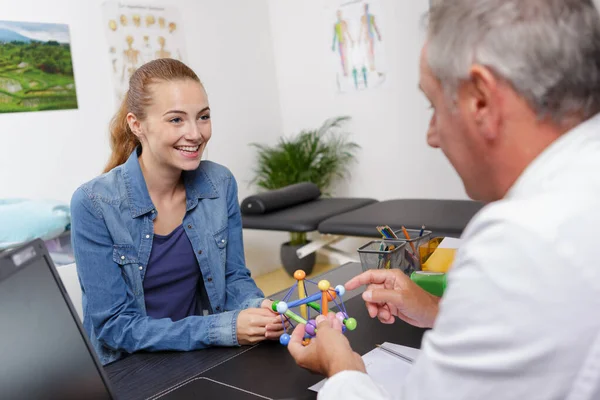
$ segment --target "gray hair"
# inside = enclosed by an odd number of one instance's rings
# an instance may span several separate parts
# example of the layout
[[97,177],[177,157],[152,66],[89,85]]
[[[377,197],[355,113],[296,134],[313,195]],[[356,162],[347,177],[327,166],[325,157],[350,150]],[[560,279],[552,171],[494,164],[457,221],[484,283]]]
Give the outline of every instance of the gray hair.
[[434,74],[441,82],[446,92],[454,96],[460,82],[469,79],[469,69],[474,64],[486,66],[500,79],[510,84],[532,107],[541,119],[549,116],[559,123],[569,116],[581,115],[586,119],[600,112],[600,15],[592,0],[432,0],[428,17],[428,47],[427,60]]

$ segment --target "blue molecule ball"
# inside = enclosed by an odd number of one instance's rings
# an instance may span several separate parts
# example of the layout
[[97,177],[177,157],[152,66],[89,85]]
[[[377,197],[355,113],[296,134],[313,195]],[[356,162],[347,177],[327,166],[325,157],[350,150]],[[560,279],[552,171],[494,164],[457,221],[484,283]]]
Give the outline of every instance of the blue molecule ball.
[[281,314],[283,314],[288,310],[288,306],[286,302],[285,302],[282,301],[277,304],[277,312]]
[[286,333],[285,333],[280,336],[280,343],[285,346],[287,346],[290,340],[290,335]]
[[345,287],[342,285],[337,285],[335,288],[335,290],[339,296],[343,296],[345,293]]

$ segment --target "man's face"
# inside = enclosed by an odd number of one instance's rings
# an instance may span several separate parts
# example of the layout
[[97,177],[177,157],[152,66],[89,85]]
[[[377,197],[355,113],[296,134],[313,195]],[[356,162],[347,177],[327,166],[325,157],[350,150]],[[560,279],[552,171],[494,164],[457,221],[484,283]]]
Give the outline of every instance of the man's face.
[[426,54],[427,44],[422,50],[420,62],[420,78],[419,87],[430,102],[433,113],[427,134],[427,143],[432,147],[441,149],[461,178],[468,196],[476,200],[488,200],[489,182],[487,175],[488,170],[486,161],[484,141],[479,133],[474,118],[476,118],[475,113],[471,106],[473,100],[467,90],[459,90],[458,98],[454,101],[445,94],[440,82],[433,74],[428,64]]

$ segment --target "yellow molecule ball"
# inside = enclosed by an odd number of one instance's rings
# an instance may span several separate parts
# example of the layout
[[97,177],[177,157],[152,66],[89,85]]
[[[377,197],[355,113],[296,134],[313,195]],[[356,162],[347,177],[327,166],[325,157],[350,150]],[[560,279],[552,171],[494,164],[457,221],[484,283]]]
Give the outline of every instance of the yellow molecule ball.
[[329,290],[330,286],[331,286],[329,281],[325,280],[320,280],[318,284],[318,289],[321,291],[325,291]]

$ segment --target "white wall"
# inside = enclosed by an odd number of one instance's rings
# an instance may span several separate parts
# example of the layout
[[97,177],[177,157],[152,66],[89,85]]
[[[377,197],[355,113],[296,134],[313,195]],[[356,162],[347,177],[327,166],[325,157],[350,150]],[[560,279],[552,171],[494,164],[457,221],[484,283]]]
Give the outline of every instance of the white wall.
[[354,167],[351,182],[339,186],[336,194],[384,199],[413,197],[436,198],[466,198],[461,182],[440,151],[428,148],[425,139],[430,113],[427,102],[418,91],[418,60],[423,38],[422,18],[429,5],[424,1],[380,0],[384,14],[376,16],[380,21],[387,57],[388,80],[381,87],[358,93],[337,94],[330,59],[333,27],[327,21],[327,8],[340,3],[335,0],[269,0],[283,127],[286,134],[293,134],[304,128],[316,127],[327,118],[339,115],[350,115],[354,119],[348,129],[355,134],[353,139],[362,146],[359,156],[359,164]]
[[79,109],[30,113],[0,114],[0,198],[11,197],[46,198],[67,201],[77,186],[101,172],[109,153],[107,138],[107,124],[114,107],[110,89],[108,52],[99,11],[100,1],[59,1],[52,2],[25,0],[17,2],[5,0],[0,2],[3,20],[35,22],[64,23],[69,25],[70,31],[75,79]]
[[[386,14],[380,15],[388,59],[388,79],[384,87],[361,93],[336,95],[329,62],[332,30],[325,20],[325,4],[334,4],[334,0],[170,0],[162,3],[176,5],[181,11],[189,64],[205,83],[213,111],[214,134],[208,149],[208,158],[227,165],[238,179],[241,199],[254,191],[247,186],[252,175],[253,155],[249,142],[274,143],[279,134],[296,134],[300,129],[316,127],[327,117],[350,114],[354,119],[350,127],[362,148],[350,182],[339,185],[337,195],[372,197],[382,200],[403,197],[465,198],[462,186],[441,152],[426,147],[425,133],[429,115],[426,102],[417,90],[418,72],[417,63],[422,37],[419,21],[427,6],[423,1],[381,0]],[[0,115],[0,198],[19,197],[55,199],[68,202],[77,186],[100,173],[109,155],[107,125],[116,107],[111,88],[110,66],[101,11],[102,0],[22,0],[18,1],[0,0],[3,20],[62,23],[69,24],[79,109]],[[252,231],[246,230],[244,234],[248,266],[257,274],[277,268],[279,244],[287,238],[285,233]],[[345,247],[353,251],[360,242],[355,241]]]
[[[353,118],[348,130],[354,133],[353,139],[362,147],[358,156],[358,163],[353,167],[351,180],[336,185],[335,193],[339,196],[372,197],[381,200],[400,198],[423,198],[462,199],[467,198],[461,181],[441,152],[427,147],[425,138],[430,115],[427,102],[418,90],[418,61],[424,37],[422,18],[428,7],[427,1],[380,0],[384,14],[377,17],[382,29],[387,61],[387,79],[383,86],[362,92],[337,94],[331,59],[332,27],[328,19],[335,7],[347,0],[269,0],[269,4],[284,134],[293,134],[304,128],[318,127],[326,118],[346,114]],[[357,256],[356,249],[371,239],[365,238],[349,238],[334,246]]]
[[[102,0],[22,0],[18,1],[0,0],[1,19],[5,20],[69,24],[70,30],[75,80],[79,106],[77,110],[51,111],[0,115],[0,198],[17,197],[58,200],[68,202],[74,190],[82,183],[100,174],[109,155],[107,126],[116,106],[111,87],[110,65],[101,9]],[[229,167],[239,181],[240,199],[250,193],[247,183],[250,179],[253,156],[247,144],[252,141],[271,142],[281,133],[281,122],[267,4],[266,0],[171,0],[161,3],[177,5],[182,18],[189,64],[205,83],[213,112],[213,137],[208,148],[208,157]],[[256,274],[278,265],[277,246],[262,243],[281,242],[282,234],[245,231],[248,263]]]
[[[9,1],[0,0],[1,18],[7,20],[64,23],[69,24],[79,109],[30,113],[4,114],[0,116],[0,198],[22,196],[34,198],[51,198],[67,202],[78,185],[100,173],[109,155],[108,140],[108,123],[116,107],[111,88],[110,66],[101,11],[102,0],[56,0],[51,2],[36,0]],[[277,87],[274,78],[274,63],[266,0],[230,0],[222,1],[172,0],[167,3],[176,5],[182,15],[189,64],[205,83],[213,111],[214,134],[208,150],[208,157],[229,166],[240,181],[240,195],[248,194],[247,182],[250,178],[251,153],[247,144],[252,141],[265,141],[276,137],[281,132]]]

